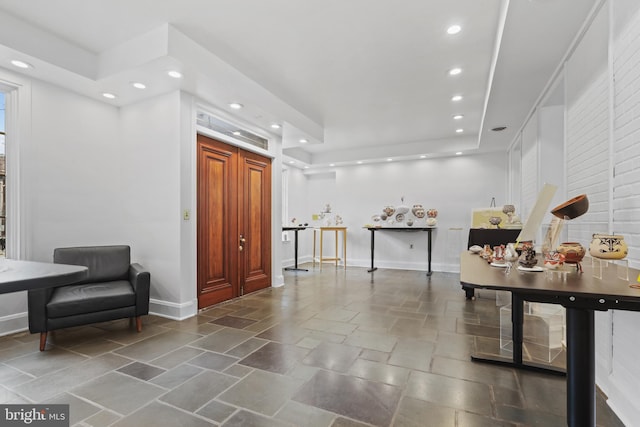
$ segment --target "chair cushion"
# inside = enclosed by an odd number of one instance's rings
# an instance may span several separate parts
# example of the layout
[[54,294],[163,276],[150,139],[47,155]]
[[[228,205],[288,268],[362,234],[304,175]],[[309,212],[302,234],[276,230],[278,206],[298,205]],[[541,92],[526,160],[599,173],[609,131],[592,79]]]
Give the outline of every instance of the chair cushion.
[[49,318],[54,318],[63,317],[124,307],[135,306],[136,303],[135,294],[129,282],[125,280],[109,281],[111,282],[89,283],[59,287],[54,289],[51,299],[47,304],[47,312]]
[[94,246],[80,247],[58,248],[54,249],[54,263],[88,266],[88,275],[81,283],[89,283],[106,281],[123,280],[127,279],[130,263],[130,247],[125,245],[116,245],[112,246]]

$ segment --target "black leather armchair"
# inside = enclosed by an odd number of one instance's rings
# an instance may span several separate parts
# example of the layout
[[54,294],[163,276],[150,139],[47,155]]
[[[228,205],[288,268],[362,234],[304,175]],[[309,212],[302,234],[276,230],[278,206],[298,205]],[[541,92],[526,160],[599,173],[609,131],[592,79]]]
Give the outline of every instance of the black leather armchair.
[[48,331],[75,326],[124,318],[135,318],[137,331],[140,332],[142,328],[141,316],[149,313],[150,274],[137,263],[130,264],[130,246],[101,246],[58,248],[54,250],[54,263],[88,266],[88,275],[82,282],[55,288],[32,290],[28,292],[28,308],[29,328],[31,333],[40,333],[40,352],[45,349]]

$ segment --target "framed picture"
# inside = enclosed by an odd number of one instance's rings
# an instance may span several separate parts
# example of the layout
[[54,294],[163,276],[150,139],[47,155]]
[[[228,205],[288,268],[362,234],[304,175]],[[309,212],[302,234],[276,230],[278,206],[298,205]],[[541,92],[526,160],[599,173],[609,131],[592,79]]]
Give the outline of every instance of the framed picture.
[[509,219],[507,215],[502,211],[502,207],[490,207],[488,208],[478,208],[472,209],[471,228],[498,228],[494,225],[492,225],[489,221],[491,217],[497,217],[501,218],[500,227],[507,224]]

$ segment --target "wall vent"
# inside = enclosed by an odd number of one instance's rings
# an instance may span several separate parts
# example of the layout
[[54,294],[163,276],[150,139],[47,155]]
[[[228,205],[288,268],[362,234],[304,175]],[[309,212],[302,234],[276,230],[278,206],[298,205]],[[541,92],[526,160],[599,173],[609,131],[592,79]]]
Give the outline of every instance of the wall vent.
[[231,137],[244,142],[268,151],[268,140],[235,125],[200,111],[197,115],[197,124],[206,128]]

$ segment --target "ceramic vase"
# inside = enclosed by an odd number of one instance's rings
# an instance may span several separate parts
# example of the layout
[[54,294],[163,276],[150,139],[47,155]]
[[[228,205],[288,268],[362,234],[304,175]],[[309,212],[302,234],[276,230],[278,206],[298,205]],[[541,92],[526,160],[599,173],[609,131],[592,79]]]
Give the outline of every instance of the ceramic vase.
[[420,204],[415,204],[417,205],[413,205],[412,212],[415,217],[420,219],[425,217],[426,212],[422,205]]
[[426,219],[426,225],[431,227],[436,226],[437,222],[436,218],[430,217]]
[[556,251],[564,256],[564,262],[572,264],[576,264],[581,262],[586,252],[584,247],[580,243],[576,242],[564,242],[559,245]]
[[384,214],[388,217],[392,217],[395,212],[396,211],[394,207],[392,206],[386,206],[383,210]]
[[553,251],[546,253],[543,262],[544,267],[548,269],[555,269],[562,265],[565,259],[564,255],[558,252]]
[[499,224],[501,223],[502,219],[501,217],[497,216],[493,216],[489,218],[489,223],[497,228],[499,228]]
[[436,218],[438,214],[438,211],[435,209],[428,209],[426,213],[427,213],[428,218]]
[[408,213],[410,209],[409,208],[408,206],[402,204],[396,207],[396,213],[398,214],[402,214],[404,215]]
[[510,204],[506,205],[504,205],[502,211],[504,213],[507,215],[514,214],[515,212],[515,206]]
[[622,259],[626,257],[628,253],[628,247],[623,236],[619,235],[598,234],[594,234],[591,242],[589,248],[590,255],[596,258],[617,260],[618,259]]
[[522,247],[522,251],[518,261],[519,265],[525,268],[531,268],[535,267],[538,261],[536,257],[536,252],[532,245],[527,244]]

